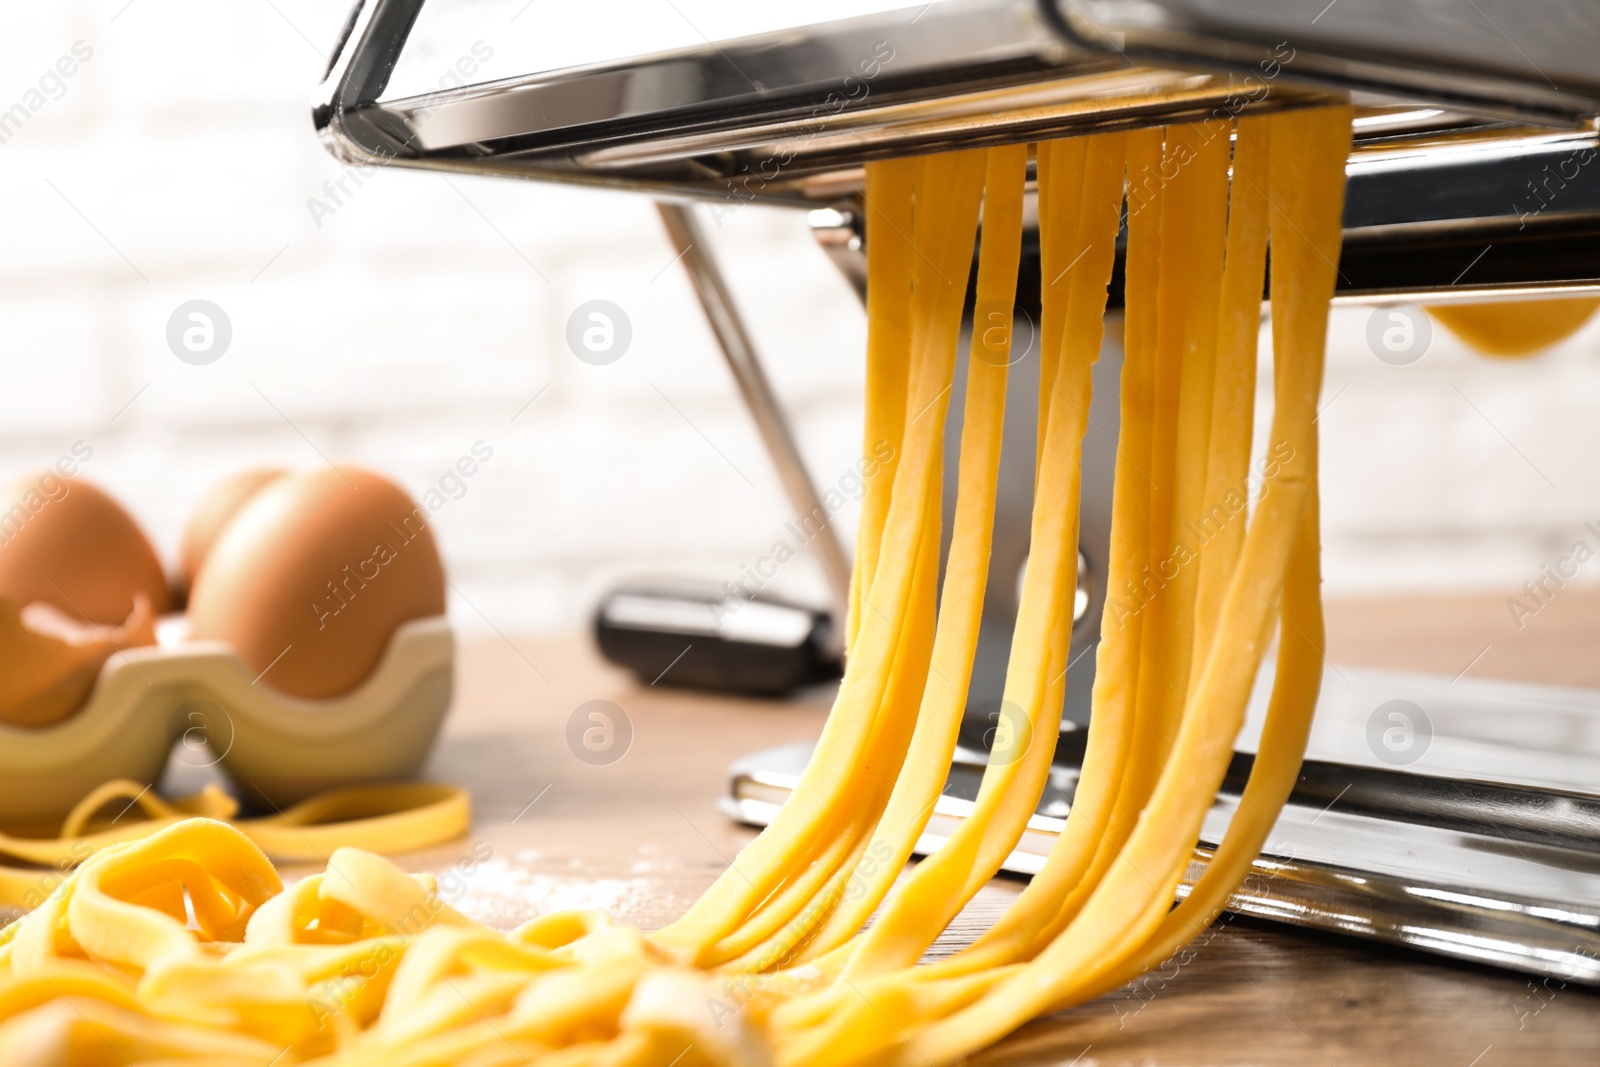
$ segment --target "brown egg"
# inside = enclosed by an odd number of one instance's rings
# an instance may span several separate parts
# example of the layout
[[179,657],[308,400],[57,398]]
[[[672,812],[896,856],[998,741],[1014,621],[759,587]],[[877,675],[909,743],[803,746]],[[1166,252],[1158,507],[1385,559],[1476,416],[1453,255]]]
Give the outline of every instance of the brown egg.
[[207,555],[220,533],[244,505],[263,487],[287,473],[284,469],[254,469],[237,473],[209,490],[185,527],[179,553],[179,568],[174,581],[174,592],[183,599],[192,588]]
[[352,467],[286,475],[263,487],[245,503],[215,541],[191,593],[188,610],[190,639],[218,639],[231,645],[264,685],[301,698],[328,698],[349,692],[370,676],[399,624],[445,612],[445,583],[442,564],[424,512],[402,488],[378,474]]
[[133,611],[136,594],[143,594],[155,615],[168,610],[169,598],[166,579],[155,550],[134,519],[106,493],[80,477],[65,478],[53,469],[8,484],[0,492],[0,594],[20,607],[36,602],[47,602],[69,616],[97,624],[122,625]]

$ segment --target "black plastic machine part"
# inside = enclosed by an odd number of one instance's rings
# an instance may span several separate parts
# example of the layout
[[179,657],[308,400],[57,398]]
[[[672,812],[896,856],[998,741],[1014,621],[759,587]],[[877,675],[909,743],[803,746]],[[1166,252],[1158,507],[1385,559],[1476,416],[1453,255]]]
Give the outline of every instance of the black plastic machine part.
[[837,679],[843,673],[832,620],[828,612],[761,594],[754,597],[730,596],[716,586],[677,582],[627,584],[605,595],[595,612],[594,633],[599,650],[608,661],[632,672],[644,684],[770,696],[784,695],[802,687]]

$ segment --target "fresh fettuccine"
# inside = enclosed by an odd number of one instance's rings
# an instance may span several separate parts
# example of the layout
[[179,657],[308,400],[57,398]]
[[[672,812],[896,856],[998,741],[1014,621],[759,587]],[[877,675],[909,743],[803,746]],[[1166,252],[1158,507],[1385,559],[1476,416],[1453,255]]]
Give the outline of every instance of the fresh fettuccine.
[[[1214,918],[1259,852],[1298,773],[1322,667],[1315,410],[1338,246],[1350,109],[1328,108],[882,162],[868,166],[869,321],[866,438],[894,449],[865,494],[850,618],[848,671],[812,763],[779,817],[677,923],[648,935],[589,912],[549,913],[506,935],[474,923],[442,901],[436,885],[360,848],[333,850],[326,870],[285,888],[257,842],[272,848],[272,826],[231,826],[217,807],[155,812],[140,829],[87,840],[86,856],[33,911],[0,932],[0,1059],[7,1064],[448,1065],[891,1065],[945,1067],[994,1042],[1035,1016],[1104,993],[1168,957]],[[1042,870],[993,927],[953,957],[922,965],[924,952],[1015,848],[1046,784],[1065,684],[1077,571],[1079,466],[1123,214],[1127,222],[1124,359],[1107,601],[1086,754],[1067,824]],[[1015,627],[1000,734],[971,815],[943,847],[900,878],[942,789],[968,694],[992,538],[1029,154],[1036,162],[1044,285],[1032,552]],[[1256,766],[1227,834],[1201,880],[1176,908],[1173,896],[1225,773],[1253,683],[1276,635],[1276,675]],[[1269,246],[1275,393],[1270,438],[1252,442],[1257,322]],[[939,571],[945,414],[956,401],[964,411],[954,518],[942,580]],[[975,320],[963,396],[951,393],[979,223]],[[1251,483],[1252,452],[1272,458],[1261,484]]]

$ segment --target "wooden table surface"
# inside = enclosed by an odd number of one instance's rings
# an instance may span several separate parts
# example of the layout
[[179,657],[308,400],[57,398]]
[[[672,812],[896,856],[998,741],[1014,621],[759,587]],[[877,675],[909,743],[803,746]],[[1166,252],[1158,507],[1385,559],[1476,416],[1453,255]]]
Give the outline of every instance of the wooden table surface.
[[[407,866],[443,872],[459,863],[460,909],[504,929],[547,909],[591,905],[648,928],[670,921],[700,893],[753,835],[715,810],[729,761],[753,748],[815,738],[827,710],[827,692],[783,702],[725,698],[641,684],[600,662],[586,638],[469,641],[460,652],[458,700],[429,774],[472,788],[476,814],[473,840],[407,857]],[[977,1059],[981,1063],[1106,1065],[1301,1064],[1339,1067],[1379,1063],[1482,1067],[1510,1064],[1600,1064],[1600,993],[1574,986],[1542,985],[1513,974],[1227,916],[1191,962],[1169,981],[1151,980],[1030,1025]],[[1600,595],[1572,591],[1539,616],[1535,635],[1513,628],[1501,598],[1334,605],[1329,611],[1331,656],[1340,663],[1457,673],[1478,655],[1472,675],[1600,686]],[[608,700],[625,712],[633,731],[625,754],[607,766],[577,759],[567,742],[569,718],[590,700]],[[943,941],[944,948],[971,936],[1019,892],[1022,881],[1001,877],[982,892]]]

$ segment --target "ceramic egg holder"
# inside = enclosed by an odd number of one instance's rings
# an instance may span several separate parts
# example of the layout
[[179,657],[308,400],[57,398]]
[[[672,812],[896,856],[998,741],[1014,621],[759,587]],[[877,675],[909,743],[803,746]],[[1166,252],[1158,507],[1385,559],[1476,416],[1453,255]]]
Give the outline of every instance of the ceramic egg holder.
[[86,704],[68,719],[42,729],[0,725],[0,819],[9,825],[54,824],[101,782],[122,777],[153,784],[160,778],[177,743],[194,764],[219,764],[240,786],[239,795],[246,806],[287,806],[324,789],[415,775],[426,759],[453,698],[454,638],[445,616],[408,621],[397,628],[376,668],[356,689],[335,698],[309,701],[276,692],[227,645],[213,641],[179,641],[115,653],[104,664]]

